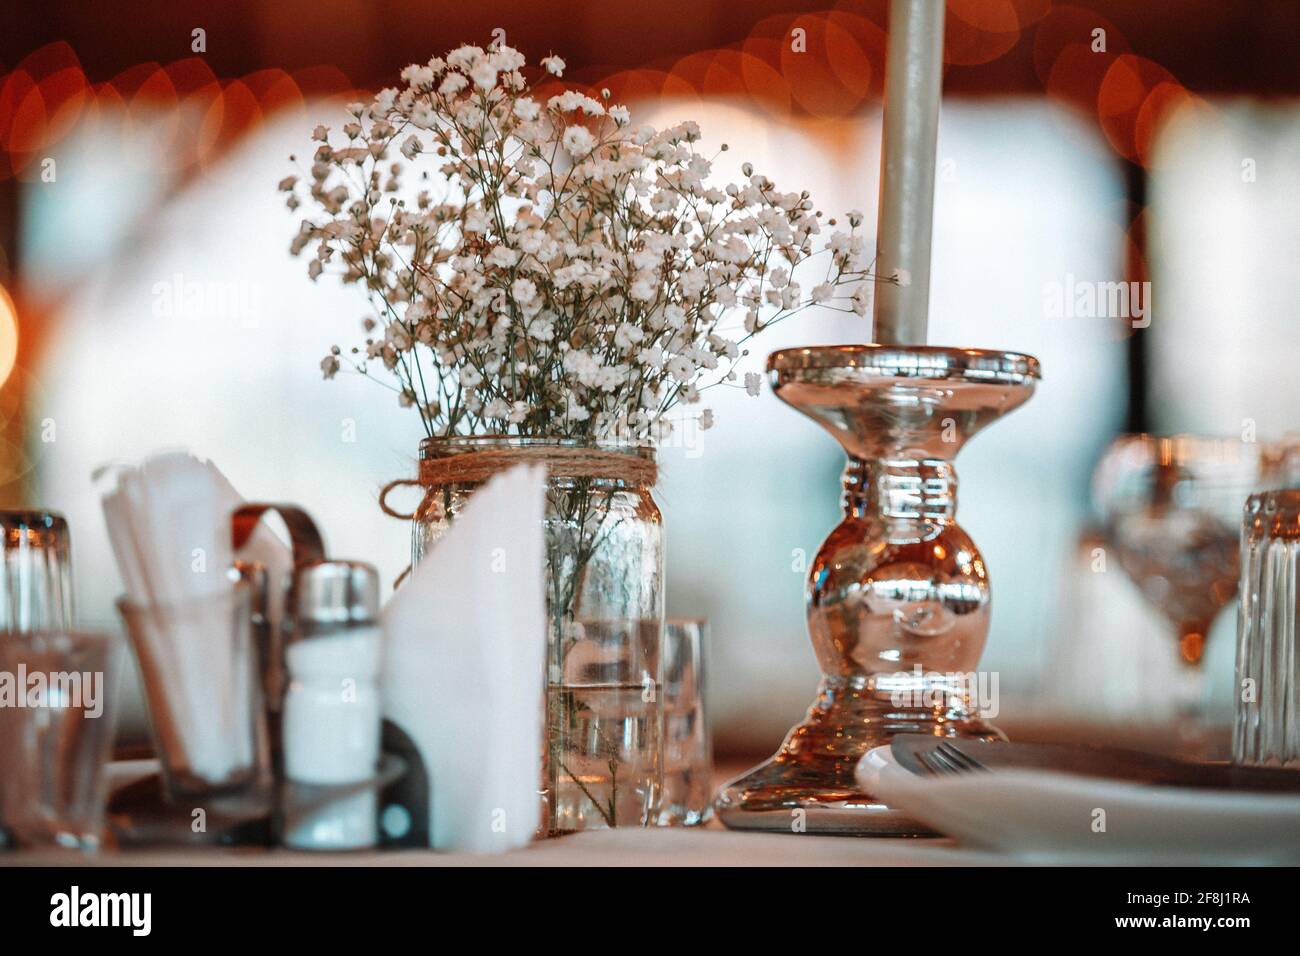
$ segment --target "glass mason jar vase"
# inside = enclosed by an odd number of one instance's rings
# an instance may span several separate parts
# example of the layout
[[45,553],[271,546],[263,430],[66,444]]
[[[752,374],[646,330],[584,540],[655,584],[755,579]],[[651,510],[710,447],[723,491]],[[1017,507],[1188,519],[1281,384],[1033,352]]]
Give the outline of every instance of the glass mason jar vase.
[[[549,465],[545,525],[547,622],[546,739],[543,752],[544,829],[549,833],[653,824],[658,811],[662,769],[660,694],[662,632],[664,624],[662,515],[647,486],[620,479],[565,476],[562,464]],[[444,485],[426,494],[413,518],[412,565],[433,548],[480,483],[470,482]],[[548,448],[584,448],[581,442],[504,436],[426,438],[420,445],[420,460],[491,450],[536,448],[540,459]],[[603,448],[599,449],[653,460],[653,448]]]

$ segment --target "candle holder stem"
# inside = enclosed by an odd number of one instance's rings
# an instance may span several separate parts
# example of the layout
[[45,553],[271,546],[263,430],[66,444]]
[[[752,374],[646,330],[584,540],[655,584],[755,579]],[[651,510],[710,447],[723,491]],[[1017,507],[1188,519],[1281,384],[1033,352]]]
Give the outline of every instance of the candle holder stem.
[[808,629],[822,674],[818,693],[804,721],[790,731],[777,755],[724,787],[715,803],[719,817],[729,828],[915,836],[927,831],[861,790],[852,774],[862,755],[901,732],[981,739],[1001,738],[1000,732],[980,718],[976,667],[988,632],[991,594],[984,561],[973,541],[956,522],[956,478],[951,462],[971,435],[1028,400],[1039,377],[1038,361],[1025,355],[967,349],[872,345],[791,349],[772,354],[768,365],[776,395],[834,434],[849,456],[843,479],[844,517],[820,548],[810,570],[806,593]]

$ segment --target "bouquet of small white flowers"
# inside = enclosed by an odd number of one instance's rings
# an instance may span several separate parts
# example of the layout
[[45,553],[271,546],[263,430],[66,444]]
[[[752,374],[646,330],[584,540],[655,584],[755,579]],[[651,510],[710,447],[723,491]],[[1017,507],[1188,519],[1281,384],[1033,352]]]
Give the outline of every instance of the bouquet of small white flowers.
[[[615,440],[642,442],[661,437],[671,408],[698,402],[702,388],[727,383],[757,395],[761,378],[751,371],[739,382],[734,367],[751,335],[813,304],[866,314],[873,277],[858,212],[847,215],[848,227],[814,249],[821,223],[807,192],[783,192],[746,162],[742,184],[709,185],[713,159],[698,152],[699,127],[690,121],[662,131],[631,125],[628,109],[571,89],[543,99],[533,96],[519,51],[465,46],[402,71],[403,89],[383,89],[370,104],[351,103],[341,136],[320,125],[312,136],[318,142],[305,184],[293,175],[279,183],[291,209],[299,208],[304,191],[320,214],[302,221],[291,251],[312,253],[308,271],[313,280],[329,270],[366,289],[374,312],[363,320],[365,343],[346,349],[335,346],[320,364],[327,379],[343,368],[389,382],[403,406],[417,408],[429,436],[495,434],[577,439],[595,444]],[[826,259],[807,293],[795,278],[795,269],[815,255]],[[548,85],[564,71],[558,56],[540,61]],[[403,180],[417,169],[419,191],[411,195]]]

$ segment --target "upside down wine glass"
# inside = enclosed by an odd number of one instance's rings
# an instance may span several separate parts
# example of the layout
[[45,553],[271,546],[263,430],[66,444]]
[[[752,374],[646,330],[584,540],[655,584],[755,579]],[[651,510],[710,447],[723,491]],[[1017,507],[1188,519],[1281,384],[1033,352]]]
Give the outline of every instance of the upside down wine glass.
[[779,831],[903,835],[928,832],[864,791],[854,780],[855,765],[868,750],[888,743],[897,732],[988,739],[1001,736],[973,710],[968,684],[952,678],[974,672],[987,635],[990,609],[989,579],[980,551],[955,521],[956,481],[952,461],[969,437],[1029,399],[1039,377],[1039,363],[1030,356],[992,351],[918,346],[861,345],[790,349],[774,353],[767,362],[775,395],[829,430],[848,454],[843,480],[844,518],[822,545],[810,569],[806,592],[808,628],[822,675],[818,694],[805,720],[790,731],[776,756],[725,786],[714,805],[728,827]]
[[1182,676],[1173,690],[1178,732],[1184,750],[1193,755],[1205,749],[1204,670],[1202,664],[1208,632],[1224,606],[1237,597],[1239,569],[1239,530],[1244,503],[1253,492],[1285,485],[1291,467],[1287,445],[1192,435],[1157,436],[1141,434],[1122,436],[1110,446],[1094,473],[1093,490],[1105,537],[1120,565],[1147,599],[1168,619],[1177,641]]

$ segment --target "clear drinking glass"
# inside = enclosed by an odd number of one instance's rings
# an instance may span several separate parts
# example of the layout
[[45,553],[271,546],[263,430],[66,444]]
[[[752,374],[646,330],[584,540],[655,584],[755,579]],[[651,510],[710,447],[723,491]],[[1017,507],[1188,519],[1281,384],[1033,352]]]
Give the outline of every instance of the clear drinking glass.
[[232,793],[265,784],[270,777],[269,746],[251,609],[251,590],[245,582],[205,598],[177,606],[137,606],[123,599],[117,603],[139,663],[166,793],[173,800],[219,793]]
[[0,597],[0,632],[58,631],[74,627],[73,591],[71,579],[70,544],[67,523],[62,516],[50,511],[0,511],[0,531],[3,535],[4,572]]
[[[565,476],[556,464],[548,477],[545,528],[547,614],[549,619],[544,784],[547,808],[546,829],[551,833],[620,826],[647,826],[656,823],[662,775],[660,660],[663,626],[663,548],[661,515],[648,487],[624,480]],[[414,515],[412,557],[415,564],[438,542],[479,484],[467,482],[447,485],[427,494]],[[422,460],[487,450],[584,446],[572,441],[499,436],[425,439],[419,448]],[[630,456],[654,457],[650,448],[626,447],[610,449]]]
[[663,795],[660,802],[659,824],[692,826],[706,822],[712,814],[713,782],[712,745],[704,707],[704,647],[707,622],[700,618],[668,619],[664,629],[662,694],[664,750]]
[[655,620],[584,620],[555,622],[561,633],[550,649],[556,679],[547,680],[548,745],[546,755],[548,795],[552,832],[625,826],[642,827],[655,823],[662,777],[661,700],[656,692],[661,632]]
[[0,636],[0,671],[16,693],[0,709],[0,815],[20,846],[50,845],[94,850],[100,845],[107,792],[105,766],[111,755],[116,714],[114,703],[118,670],[116,642],[107,635],[45,631]]
[[1120,437],[1107,451],[1094,474],[1093,486],[1106,540],[1122,567],[1143,593],[1171,621],[1185,677],[1178,688],[1179,732],[1190,754],[1205,746],[1202,663],[1206,637],[1218,613],[1237,596],[1239,573],[1238,543],[1241,508],[1251,493],[1286,484],[1294,464],[1291,445],[1189,435],[1166,436],[1134,435]]
[[1300,585],[1300,490],[1291,489],[1252,495],[1246,504],[1241,539],[1241,593],[1236,664],[1236,700],[1233,746],[1233,762],[1248,765],[1300,767],[1300,654],[1297,647],[1297,590]]

